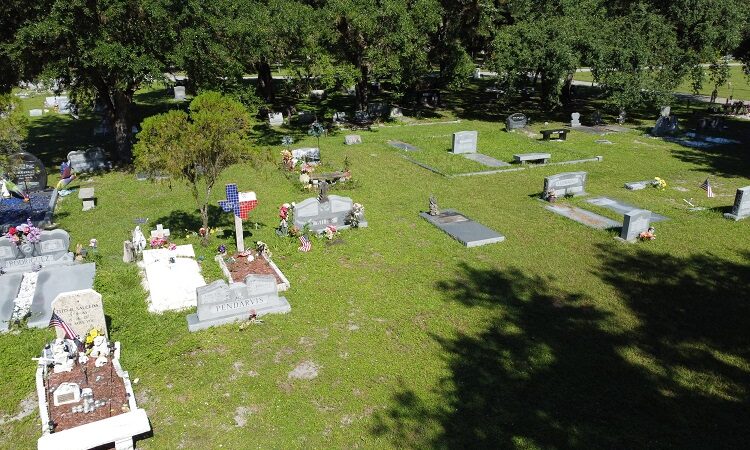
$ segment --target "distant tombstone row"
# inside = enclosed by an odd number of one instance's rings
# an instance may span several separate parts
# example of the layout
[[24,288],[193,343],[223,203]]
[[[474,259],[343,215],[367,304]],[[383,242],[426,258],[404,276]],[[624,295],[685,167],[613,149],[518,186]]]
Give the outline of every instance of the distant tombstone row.
[[528,118],[524,114],[520,113],[514,113],[509,116],[506,120],[506,131],[511,131],[522,128],[526,127],[528,123]]

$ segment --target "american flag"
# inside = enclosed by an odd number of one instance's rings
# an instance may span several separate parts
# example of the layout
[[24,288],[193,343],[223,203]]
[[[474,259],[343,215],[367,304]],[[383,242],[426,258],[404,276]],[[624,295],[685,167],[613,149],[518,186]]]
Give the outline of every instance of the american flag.
[[79,341],[79,336],[74,332],[70,326],[65,323],[62,318],[58,316],[54,311],[53,313],[48,327],[58,327],[62,329],[65,333],[65,337],[71,339],[75,341]]
[[708,178],[700,185],[700,188],[706,190],[707,192],[707,197],[711,198],[715,196],[709,181]]
[[299,250],[303,252],[309,252],[311,249],[311,243],[309,239],[305,236],[303,235],[299,237],[299,238],[301,245],[298,249]]

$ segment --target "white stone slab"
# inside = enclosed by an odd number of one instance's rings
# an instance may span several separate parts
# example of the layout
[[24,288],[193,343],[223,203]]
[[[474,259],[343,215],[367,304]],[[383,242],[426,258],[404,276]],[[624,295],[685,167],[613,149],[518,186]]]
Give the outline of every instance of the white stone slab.
[[[172,310],[182,310],[196,305],[196,289],[205,285],[205,281],[200,272],[200,267],[194,257],[194,251],[191,245],[178,246],[176,250],[156,249],[143,251],[143,265],[150,294],[149,299],[149,311],[157,313]],[[169,262],[171,257],[175,262]]]

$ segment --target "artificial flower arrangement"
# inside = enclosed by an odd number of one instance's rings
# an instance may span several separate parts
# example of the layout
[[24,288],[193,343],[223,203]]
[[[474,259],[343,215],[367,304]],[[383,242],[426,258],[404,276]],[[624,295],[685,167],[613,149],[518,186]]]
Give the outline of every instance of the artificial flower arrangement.
[[325,231],[325,235],[328,240],[332,240],[336,235],[337,233],[337,229],[334,225],[330,225],[326,227]]
[[654,240],[656,239],[655,232],[655,228],[653,227],[649,227],[647,231],[640,233],[639,238],[641,240]]
[[11,227],[5,235],[11,242],[18,246],[26,244],[34,244],[40,241],[42,229],[35,227],[29,218],[25,224],[22,224],[15,227]]
[[660,190],[664,190],[666,188],[667,184],[665,180],[659,177],[655,177],[653,181],[652,182],[652,186]]
[[359,226],[360,221],[364,216],[364,206],[359,203],[354,203],[346,219],[346,223],[348,223],[351,227],[355,228]]
[[261,241],[257,241],[256,244],[256,249],[257,253],[263,255],[265,258],[270,260],[272,256],[272,254],[267,244]]
[[293,157],[292,152],[287,149],[281,151],[282,163],[285,169],[291,171],[294,169],[294,161]]

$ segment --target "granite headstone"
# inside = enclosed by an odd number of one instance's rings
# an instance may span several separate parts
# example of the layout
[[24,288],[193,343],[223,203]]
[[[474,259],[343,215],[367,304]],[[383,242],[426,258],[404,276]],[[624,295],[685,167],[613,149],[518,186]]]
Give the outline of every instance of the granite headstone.
[[83,151],[73,151],[69,152],[67,157],[73,171],[81,173],[84,172],[89,172],[112,169],[112,163],[108,161],[102,148],[96,147]]
[[185,86],[175,86],[174,89],[174,99],[177,100],[184,100],[186,97],[186,90]]
[[750,217],[750,186],[748,186],[737,189],[733,206],[731,213],[724,214],[725,217],[737,221],[745,218]]
[[10,169],[10,179],[20,188],[26,192],[36,191],[45,189],[47,184],[47,172],[43,163],[35,156],[29,153],[23,152],[11,154],[8,158]]
[[12,316],[14,309],[14,301],[18,294],[23,277],[23,273],[15,273],[13,274],[5,274],[0,277],[0,332],[8,331],[9,326],[9,322]]
[[585,195],[585,185],[587,178],[587,172],[566,172],[545,177],[543,191],[545,195],[551,191],[559,198],[568,195]]
[[514,113],[509,116],[506,120],[506,131],[511,131],[517,129],[523,128],[527,126],[528,120],[524,114],[520,113]]
[[620,236],[621,239],[630,242],[635,241],[641,233],[647,231],[650,225],[651,212],[647,210],[637,209],[628,212],[624,214],[624,219]]
[[[295,206],[293,224],[301,230],[307,224],[314,233],[323,233],[329,225],[334,225],[338,230],[349,228],[349,226],[346,222],[347,218],[353,207],[353,202],[351,198],[334,195],[328,195],[328,201],[321,203],[318,198],[309,198],[301,202]],[[358,226],[362,228],[367,227],[367,222],[362,218],[359,222]]]
[[49,231],[42,231],[38,243],[17,245],[7,239],[0,239],[0,268],[5,272],[24,272],[32,270],[37,265],[42,267],[73,264],[73,254],[67,251],[71,241],[69,235],[65,230],[58,229]]
[[478,133],[477,131],[463,131],[459,132],[453,133],[452,153],[457,154],[476,153],[477,149]]
[[28,327],[39,328],[47,328],[52,314],[51,302],[61,293],[93,288],[95,273],[95,263],[89,263],[85,264],[74,264],[66,266],[50,267],[43,268],[39,273],[35,292],[31,306],[31,316],[28,320]]
[[[108,335],[101,294],[92,289],[87,289],[83,290],[71,291],[59,294],[51,303],[52,311],[58,315],[72,330],[80,336],[85,336],[91,329],[95,328],[99,330],[106,336]],[[57,338],[65,338],[65,333],[61,328],[56,327]]]

